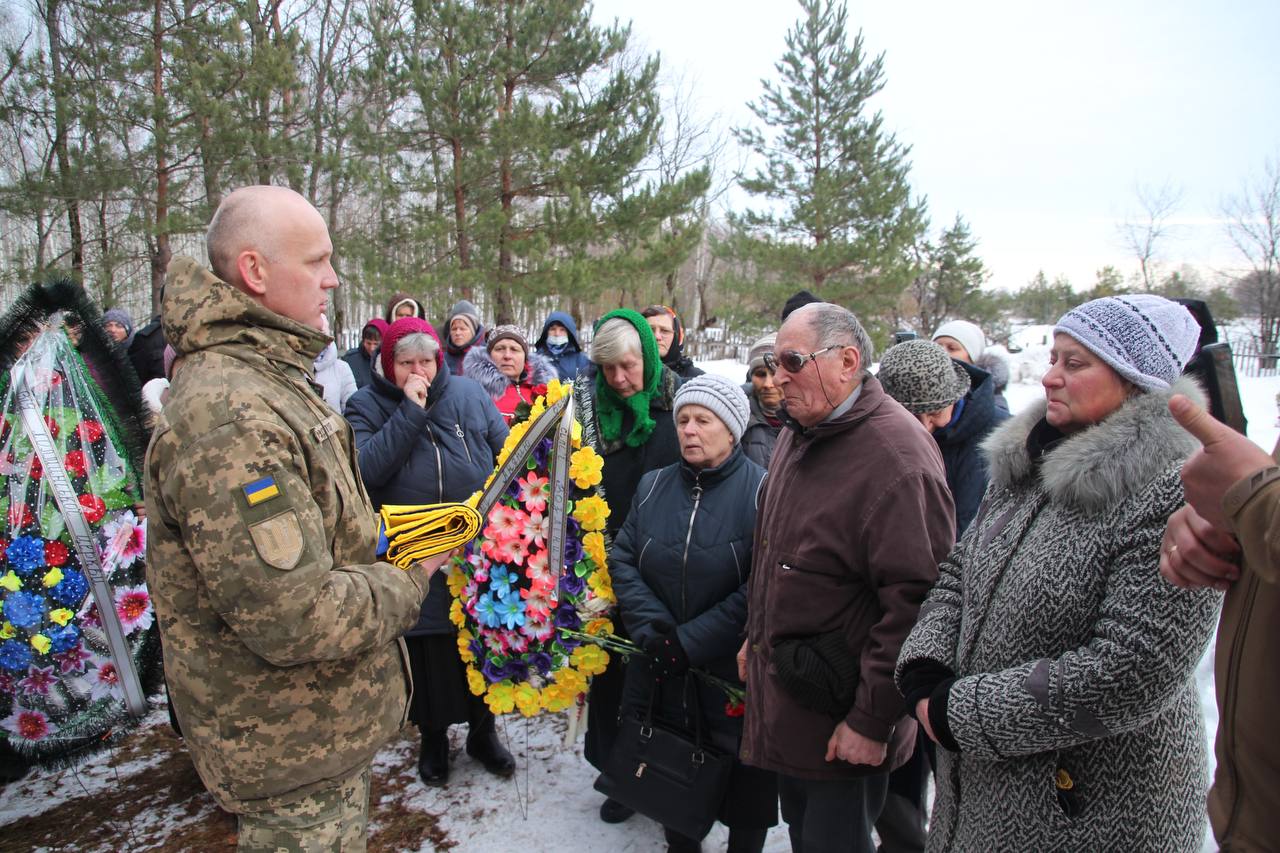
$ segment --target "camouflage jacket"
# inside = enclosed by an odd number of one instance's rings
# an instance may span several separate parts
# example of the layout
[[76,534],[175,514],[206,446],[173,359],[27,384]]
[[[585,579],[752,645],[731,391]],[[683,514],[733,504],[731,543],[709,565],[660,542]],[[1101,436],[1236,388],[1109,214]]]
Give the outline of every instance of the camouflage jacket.
[[400,635],[415,623],[429,580],[419,568],[404,572],[375,559],[376,518],[357,471],[351,429],[324,403],[308,372],[328,337],[263,308],[188,258],[176,258],[169,267],[163,314],[166,337],[184,354],[147,454],[148,580],[160,626],[169,691],[197,770],[222,807],[235,812],[259,812],[301,798],[366,762],[402,726],[407,710],[407,671]]

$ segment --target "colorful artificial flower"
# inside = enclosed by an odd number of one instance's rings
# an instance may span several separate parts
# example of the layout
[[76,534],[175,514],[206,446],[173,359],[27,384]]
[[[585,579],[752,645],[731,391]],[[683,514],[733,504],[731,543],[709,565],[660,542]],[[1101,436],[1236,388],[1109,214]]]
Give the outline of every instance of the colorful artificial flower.
[[64,566],[70,555],[69,549],[60,541],[53,540],[45,542],[44,549],[44,554],[45,564],[49,566]]
[[486,682],[484,677],[473,667],[468,667],[466,671],[467,682],[471,693],[476,696],[483,696],[486,690]]
[[63,626],[54,627],[46,631],[50,642],[50,651],[56,654],[65,652],[74,647],[80,640],[80,630],[74,623]]
[[104,517],[106,510],[106,506],[102,499],[92,494],[83,494],[78,497],[78,500],[83,509],[86,520],[91,523],[95,523],[99,521]]
[[13,571],[9,571],[0,577],[0,588],[3,588],[11,592],[15,592],[21,589],[22,581]]
[[42,579],[42,583],[45,588],[54,587],[63,580],[63,573],[61,569],[55,566],[45,573]]
[[32,659],[31,649],[23,642],[12,639],[0,643],[0,667],[10,671],[26,671]]
[[[472,663],[475,659],[475,655],[471,648],[471,643],[474,638],[470,631],[465,628],[460,628],[457,635],[456,642],[460,659],[465,663]],[[456,604],[461,612],[461,602],[455,600],[454,604]]]
[[455,598],[450,605],[449,618],[451,624],[461,628],[465,623],[465,615],[463,605],[460,599]]
[[495,609],[499,622],[503,624],[509,629],[514,629],[524,624],[526,606],[524,601],[519,598],[518,594],[509,594],[503,597],[495,604]]
[[551,494],[549,477],[539,476],[537,471],[532,471],[525,477],[518,480],[519,487],[517,496],[517,500],[524,506],[525,510],[531,513],[544,513]]
[[55,655],[54,659],[58,664],[61,672],[65,674],[79,673],[85,670],[85,665],[93,656],[85,650],[82,643],[77,643],[60,654]]
[[88,674],[91,686],[90,697],[94,700],[121,695],[121,689],[119,683],[119,674],[114,663],[99,659],[98,666]]
[[515,686],[513,691],[515,706],[523,716],[528,717],[536,715],[543,708],[539,690],[530,685],[528,681],[524,681]]
[[598,646],[591,644],[584,644],[573,650],[571,657],[574,666],[584,675],[589,677],[604,672],[608,664],[608,654]]
[[587,687],[586,676],[573,667],[566,667],[557,671],[555,675],[555,683],[559,684],[574,697],[586,691]]
[[610,514],[610,509],[603,499],[595,495],[580,499],[574,504],[573,516],[582,526],[585,531],[600,531],[604,529],[606,521]]
[[130,587],[122,587],[115,592],[115,608],[126,634],[132,633],[136,630],[146,630],[153,624],[154,616],[149,595],[144,584]]
[[97,441],[103,437],[104,433],[102,426],[98,421],[90,419],[86,419],[81,421],[77,428],[77,432],[82,442],[90,444]]
[[9,621],[5,620],[0,626],[0,639],[11,639],[17,636],[17,630]]
[[585,633],[595,636],[600,636],[611,635],[616,631],[612,620],[602,618],[590,620],[586,625]]
[[603,567],[606,562],[606,553],[603,535],[599,532],[593,531],[585,534],[582,538],[582,545],[587,557],[598,567]]
[[136,517],[133,512],[126,510],[116,518],[104,524],[100,534],[104,543],[104,562],[113,563],[116,568],[126,568],[132,566],[136,560],[144,557],[146,548],[146,528]]
[[58,679],[54,673],[54,667],[39,667],[32,665],[28,670],[28,675],[17,683],[26,695],[31,695],[35,694],[48,696],[50,688],[56,685]]
[[487,705],[495,715],[511,712],[515,706],[514,690],[512,684],[508,681],[501,681],[489,685],[484,698]]
[[65,455],[64,460],[64,466],[69,474],[78,477],[86,476],[88,468],[87,459],[83,451],[79,450],[72,450]]
[[39,654],[43,655],[48,653],[52,646],[52,642],[49,637],[43,634],[34,634],[30,640],[30,644]]
[[588,585],[595,593],[598,598],[611,602],[616,602],[616,597],[612,588],[610,576],[606,572],[600,571],[596,571],[589,576],[587,580]]
[[11,594],[4,600],[4,613],[6,620],[16,627],[22,629],[30,629],[40,624],[43,620],[46,608],[46,599],[41,595],[24,591],[20,591]]
[[587,489],[599,484],[602,479],[603,459],[588,445],[576,451],[570,457],[571,462],[569,472],[569,476],[580,489]]
[[26,577],[45,565],[44,546],[44,540],[36,536],[20,536],[13,539],[8,546],[6,555],[9,563],[20,575]]
[[12,714],[0,722],[0,726],[20,739],[30,741],[37,741],[41,740],[57,731],[57,726],[50,722],[45,714],[37,710],[26,709],[15,705]]
[[[8,526],[10,530],[19,530],[30,526],[34,524],[35,518],[31,508],[24,503],[19,503],[15,502],[10,504],[7,515]],[[15,539],[14,544],[19,540]]]
[[78,607],[85,598],[88,591],[88,582],[79,571],[72,569],[63,570],[63,576],[61,582],[52,589],[52,596],[56,601],[69,607]]

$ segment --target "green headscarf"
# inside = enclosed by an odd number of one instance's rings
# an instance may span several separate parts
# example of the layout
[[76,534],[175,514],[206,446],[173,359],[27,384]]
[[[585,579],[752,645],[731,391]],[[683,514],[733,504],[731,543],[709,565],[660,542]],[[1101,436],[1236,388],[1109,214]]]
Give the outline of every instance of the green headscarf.
[[646,319],[636,311],[628,309],[616,309],[602,316],[595,326],[596,331],[608,320],[616,318],[624,319],[635,328],[640,337],[644,385],[641,390],[629,397],[623,398],[607,383],[603,370],[598,370],[595,377],[596,411],[602,439],[608,442],[618,441],[622,436],[624,409],[633,412],[634,423],[624,442],[629,447],[639,447],[646,442],[655,428],[655,422],[650,414],[651,399],[659,387],[662,366],[656,341]]

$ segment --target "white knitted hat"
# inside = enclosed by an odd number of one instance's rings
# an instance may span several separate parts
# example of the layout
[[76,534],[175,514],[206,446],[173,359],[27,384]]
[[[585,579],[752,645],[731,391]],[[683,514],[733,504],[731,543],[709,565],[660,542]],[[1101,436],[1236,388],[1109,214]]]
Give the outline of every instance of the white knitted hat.
[[1198,345],[1200,329],[1190,312],[1182,305],[1151,293],[1094,299],[1068,311],[1055,326],[1054,332],[1068,334],[1109,365],[1123,377],[1145,391],[1166,390],[1179,377]]
[[678,389],[675,395],[673,409],[673,419],[678,419],[681,407],[690,404],[701,405],[715,413],[730,431],[735,444],[740,440],[749,420],[749,400],[740,385],[727,378],[712,374],[705,374],[685,381]]
[[940,337],[950,337],[960,342],[968,353],[971,362],[975,363],[982,355],[985,349],[985,335],[979,326],[973,323],[961,320],[954,320],[942,324],[934,333],[931,340],[935,341]]

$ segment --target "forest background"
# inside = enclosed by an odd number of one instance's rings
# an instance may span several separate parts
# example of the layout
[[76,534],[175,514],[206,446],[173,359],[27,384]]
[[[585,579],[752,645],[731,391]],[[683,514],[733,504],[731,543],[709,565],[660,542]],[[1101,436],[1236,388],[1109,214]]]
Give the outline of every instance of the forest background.
[[895,328],[928,333],[945,318],[973,319],[1002,341],[1017,322],[1046,323],[1085,298],[1134,290],[1206,298],[1219,319],[1243,318],[1259,351],[1274,352],[1280,332],[1280,159],[1240,165],[1240,184],[1222,189],[1220,226],[1235,255],[1229,268],[1165,264],[1182,197],[1177,183],[1134,184],[1132,211],[1114,224],[1130,263],[1102,266],[1088,282],[1040,272],[1019,288],[993,289],[977,236],[963,215],[933,223],[925,187],[912,180],[910,143],[879,110],[886,68],[840,2],[801,0],[781,54],[740,126],[723,128],[682,81],[633,39],[626,23],[602,23],[585,0],[244,0],[25,0],[0,10],[0,310],[29,281],[62,273],[80,279],[104,307],[123,306],[141,323],[156,311],[166,266],[175,253],[203,257],[203,232],[213,210],[231,189],[250,183],[287,184],[313,201],[329,221],[342,286],[333,297],[330,322],[347,339],[397,290],[420,296],[437,322],[458,297],[478,302],[486,320],[537,327],[550,309],[565,309],[587,324],[609,308],[662,302],[682,313],[698,341],[742,342],[775,325],[782,300],[800,287],[855,310],[883,346]]

